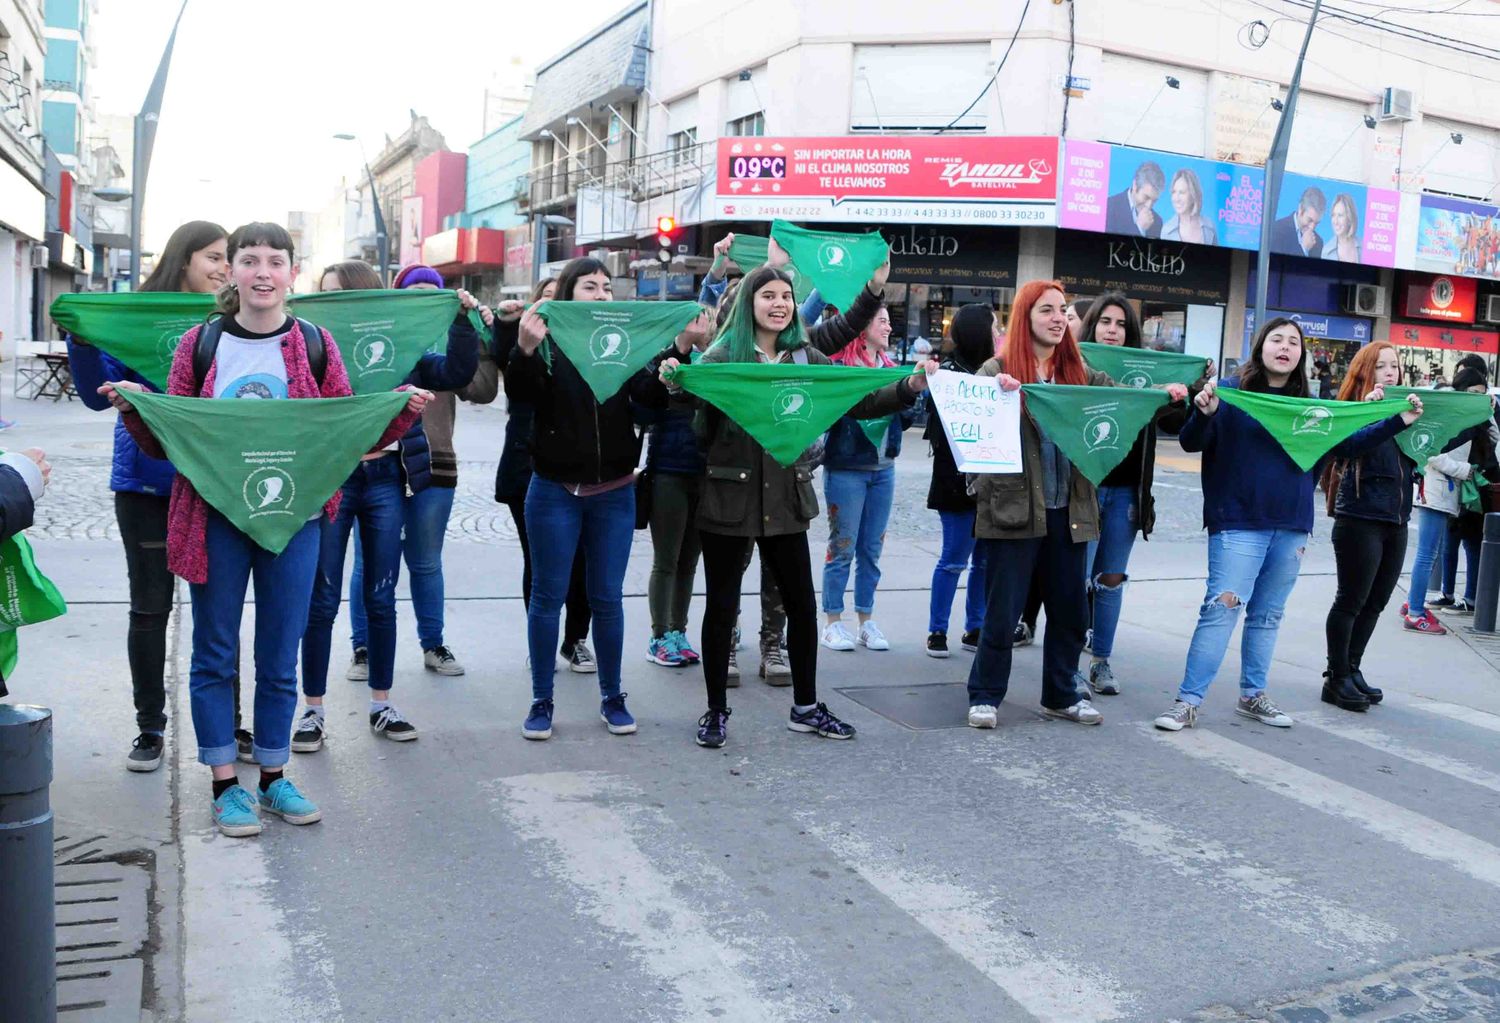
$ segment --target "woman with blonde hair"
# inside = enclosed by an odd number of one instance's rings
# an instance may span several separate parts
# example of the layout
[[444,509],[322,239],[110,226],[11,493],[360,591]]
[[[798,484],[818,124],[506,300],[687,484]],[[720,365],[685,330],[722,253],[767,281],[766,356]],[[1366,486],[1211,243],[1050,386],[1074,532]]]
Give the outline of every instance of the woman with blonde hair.
[[1195,172],[1183,167],[1174,174],[1171,185],[1170,198],[1175,214],[1163,225],[1161,239],[1208,245],[1215,245],[1217,233],[1202,215],[1204,196],[1200,180]]
[[1359,262],[1361,258],[1359,215],[1353,197],[1346,193],[1339,193],[1333,202],[1330,215],[1332,227],[1332,236],[1322,249],[1322,258],[1348,262]]

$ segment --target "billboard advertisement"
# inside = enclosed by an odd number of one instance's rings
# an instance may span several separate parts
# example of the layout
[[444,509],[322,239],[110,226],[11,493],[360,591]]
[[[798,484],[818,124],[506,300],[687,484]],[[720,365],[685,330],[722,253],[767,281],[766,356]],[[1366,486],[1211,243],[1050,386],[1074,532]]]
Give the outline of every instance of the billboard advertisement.
[[1055,224],[1059,143],[1057,137],[846,136],[803,138],[751,137],[718,139],[715,212],[722,219],[764,220],[773,219],[867,223],[918,222],[1051,226]]
[[1472,278],[1441,275],[1411,274],[1406,277],[1406,284],[1400,296],[1400,314],[1405,317],[1450,322],[1472,323],[1475,319],[1478,299],[1477,281]]
[[1395,266],[1397,228],[1399,216],[1399,193],[1393,190],[1376,189],[1353,183],[1289,173],[1284,174],[1271,234],[1271,250],[1276,253],[1387,267]]
[[1500,279],[1500,209],[1491,205],[1425,194],[1420,197],[1413,268],[1440,274],[1457,274]]

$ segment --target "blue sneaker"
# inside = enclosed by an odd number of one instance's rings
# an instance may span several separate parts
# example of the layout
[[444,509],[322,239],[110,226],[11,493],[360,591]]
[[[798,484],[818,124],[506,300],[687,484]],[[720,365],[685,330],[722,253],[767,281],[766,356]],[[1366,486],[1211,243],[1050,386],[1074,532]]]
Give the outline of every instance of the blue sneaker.
[[626,708],[625,699],[627,694],[623,693],[604,699],[601,703],[600,716],[607,726],[609,732],[617,735],[632,734],[637,731],[636,721]]
[[259,834],[262,828],[255,804],[249,792],[236,783],[212,802],[212,811],[215,824],[222,833],[231,837],[244,837]]
[[552,734],[552,720],[554,707],[552,699],[534,701],[523,725],[522,733],[525,738],[531,740],[545,740],[550,738]]
[[304,796],[300,792],[290,780],[283,777],[272,783],[266,791],[258,791],[259,806],[263,809],[278,815],[289,824],[302,825],[314,823],[321,820],[321,812],[318,807]]
[[680,631],[668,632],[666,637],[684,664],[695,664],[701,662],[701,656],[691,645],[687,635]]
[[857,731],[853,726],[837,718],[829,711],[824,703],[818,703],[804,714],[793,707],[790,716],[788,726],[789,730],[806,733],[813,733],[826,738],[845,740],[853,738]]
[[651,638],[648,647],[648,660],[662,666],[673,667],[680,667],[685,662],[672,641],[673,633],[669,633],[660,638]]

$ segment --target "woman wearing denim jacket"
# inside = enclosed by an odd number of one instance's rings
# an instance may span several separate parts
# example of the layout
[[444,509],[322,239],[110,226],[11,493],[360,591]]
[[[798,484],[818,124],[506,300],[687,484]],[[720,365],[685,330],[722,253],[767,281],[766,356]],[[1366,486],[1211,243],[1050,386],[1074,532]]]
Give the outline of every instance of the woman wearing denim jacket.
[[[1316,482],[1327,459],[1359,455],[1394,437],[1421,414],[1421,404],[1413,394],[1410,409],[1364,428],[1337,445],[1309,470],[1303,470],[1253,417],[1238,408],[1221,403],[1211,382],[1197,396],[1179,439],[1185,451],[1202,452],[1202,483],[1205,525],[1209,533],[1207,586],[1175,703],[1153,722],[1158,729],[1176,731],[1195,725],[1198,708],[1219,669],[1242,607],[1247,609],[1242,641],[1240,695],[1236,713],[1275,727],[1290,727],[1294,722],[1271,701],[1265,689],[1283,610],[1294,586],[1313,523],[1313,497]],[[1262,326],[1239,377],[1223,381],[1222,387],[1300,398],[1308,397],[1305,342],[1299,325],[1287,317],[1275,317]]]

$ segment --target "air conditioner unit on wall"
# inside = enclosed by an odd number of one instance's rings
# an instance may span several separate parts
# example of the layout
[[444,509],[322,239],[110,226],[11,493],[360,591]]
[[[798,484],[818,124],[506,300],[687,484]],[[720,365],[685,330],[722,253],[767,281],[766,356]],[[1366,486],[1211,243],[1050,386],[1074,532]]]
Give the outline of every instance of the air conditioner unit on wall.
[[1343,311],[1365,316],[1382,316],[1386,314],[1386,288],[1368,284],[1353,284],[1344,286],[1343,301]]
[[47,246],[40,244],[32,246],[30,250],[30,267],[33,269],[46,269],[49,264],[49,252]]
[[1411,121],[1415,115],[1414,97],[1412,90],[1388,87],[1383,90],[1379,120]]
[[611,277],[625,277],[630,275],[630,265],[632,253],[625,251],[616,250],[605,253],[604,260],[607,271]]
[[1490,295],[1485,297],[1485,303],[1482,320],[1489,323],[1500,323],[1500,295]]

